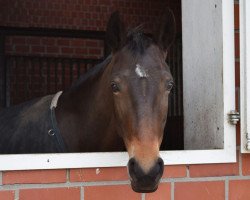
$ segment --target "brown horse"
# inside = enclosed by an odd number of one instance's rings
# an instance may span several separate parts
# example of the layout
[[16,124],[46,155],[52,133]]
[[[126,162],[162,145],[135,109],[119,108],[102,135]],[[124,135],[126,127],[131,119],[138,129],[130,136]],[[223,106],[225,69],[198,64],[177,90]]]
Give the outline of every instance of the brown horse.
[[167,50],[174,40],[175,32],[175,23],[173,15],[171,11],[167,10],[164,15],[158,33],[152,38],[147,36],[141,32],[140,27],[130,31],[126,36],[124,27],[117,13],[112,14],[107,27],[107,38],[112,50],[112,57],[105,68],[92,76],[79,82],[75,87],[67,92],[63,93],[59,100],[56,114],[59,128],[69,151],[74,152],[79,151],[84,152],[107,151],[119,151],[123,150],[124,143],[129,155],[128,169],[134,191],[141,192],[151,192],[156,190],[159,181],[162,175],[164,166],[163,161],[159,156],[159,149],[163,136],[164,127],[167,119],[168,103],[168,96],[173,84],[173,80],[168,66],[165,61],[167,54]]
[[164,168],[163,160],[159,156],[159,150],[163,136],[164,128],[167,119],[168,103],[168,97],[173,84],[173,79],[168,66],[165,62],[168,48],[173,42],[175,35],[175,21],[171,11],[167,10],[164,14],[158,32],[151,37],[143,33],[140,27],[134,29],[127,34],[118,13],[113,13],[108,23],[107,30],[107,42],[112,50],[112,54],[104,62],[93,68],[90,72],[83,76],[68,90],[55,96],[48,96],[8,109],[0,113],[0,153],[35,153],[58,152],[96,152],[119,151],[127,150],[129,155],[128,170],[133,190],[137,192],[152,192],[156,190]]

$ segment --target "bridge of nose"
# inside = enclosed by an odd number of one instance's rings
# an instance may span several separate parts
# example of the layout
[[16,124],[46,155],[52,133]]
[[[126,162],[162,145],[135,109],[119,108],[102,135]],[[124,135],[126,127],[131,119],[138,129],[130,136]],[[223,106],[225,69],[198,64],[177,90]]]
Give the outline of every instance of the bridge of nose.
[[129,144],[128,151],[130,158],[134,158],[138,164],[145,173],[148,173],[150,170],[155,164],[156,163],[159,156],[159,142],[157,138],[153,139],[154,138],[147,138],[146,140],[144,139],[143,141],[135,140]]

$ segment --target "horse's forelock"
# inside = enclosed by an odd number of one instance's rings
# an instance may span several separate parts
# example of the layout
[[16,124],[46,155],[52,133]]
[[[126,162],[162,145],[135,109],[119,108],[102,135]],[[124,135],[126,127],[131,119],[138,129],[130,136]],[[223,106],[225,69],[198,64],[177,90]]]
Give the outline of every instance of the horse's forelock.
[[140,25],[136,27],[135,28],[130,30],[127,35],[126,45],[130,51],[134,54],[143,54],[148,47],[152,44],[154,43],[154,41],[149,35],[145,34],[143,29],[143,25]]

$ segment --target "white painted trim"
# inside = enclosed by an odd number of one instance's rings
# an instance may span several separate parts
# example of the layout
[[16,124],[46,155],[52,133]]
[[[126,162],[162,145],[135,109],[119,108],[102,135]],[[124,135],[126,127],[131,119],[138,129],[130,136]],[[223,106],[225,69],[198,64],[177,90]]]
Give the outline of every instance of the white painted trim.
[[228,114],[231,110],[235,110],[235,56],[234,33],[234,0],[222,0],[222,9],[223,43],[223,83],[224,105],[224,152],[221,154],[228,154],[222,156],[228,157],[228,160],[234,160],[236,163],[236,125],[231,125],[228,121]]
[[240,109],[241,117],[241,152],[244,153],[250,153],[250,150],[247,150],[246,147],[247,141],[246,137],[246,133],[250,133],[250,124],[249,120],[250,114],[250,107],[248,103],[250,100],[250,80],[249,82],[250,74],[250,1],[248,0],[240,0],[240,93],[241,105]]
[[[112,167],[127,166],[128,156],[126,152],[120,152],[118,153],[76,153],[54,154],[34,154],[12,155],[1,155],[0,160],[0,171],[9,170],[37,169],[47,169],[74,168],[107,167]],[[235,152],[231,150],[227,150],[204,150],[162,151],[160,153],[164,161],[165,165],[188,164],[215,163],[220,163],[235,162]]]
[[[234,4],[233,0],[223,0],[222,13],[223,11],[223,53],[224,73],[223,77],[224,85],[224,94],[225,98],[224,111],[225,120],[224,149],[214,150],[194,150],[172,151],[162,151],[160,153],[166,165],[185,164],[219,163],[236,162],[236,149],[235,126],[230,125],[227,121],[227,113],[235,107],[234,98],[228,94],[234,93],[234,18]],[[95,167],[109,167],[126,166],[128,160],[128,156],[126,152],[121,152],[117,153],[77,153],[55,154],[29,154],[23,155],[0,155],[0,170],[11,170],[34,169],[70,168]]]

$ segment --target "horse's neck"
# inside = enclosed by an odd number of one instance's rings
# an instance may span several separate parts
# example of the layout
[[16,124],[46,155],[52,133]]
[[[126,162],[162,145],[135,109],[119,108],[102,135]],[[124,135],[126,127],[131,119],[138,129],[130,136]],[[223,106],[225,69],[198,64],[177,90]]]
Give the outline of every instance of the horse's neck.
[[108,77],[110,77],[111,70],[109,66],[107,66],[103,73],[84,81],[84,83],[66,93],[59,99],[57,113],[58,125],[69,151],[110,151],[115,147],[111,145],[112,139],[116,138],[114,122],[112,95],[109,86],[109,81]]

